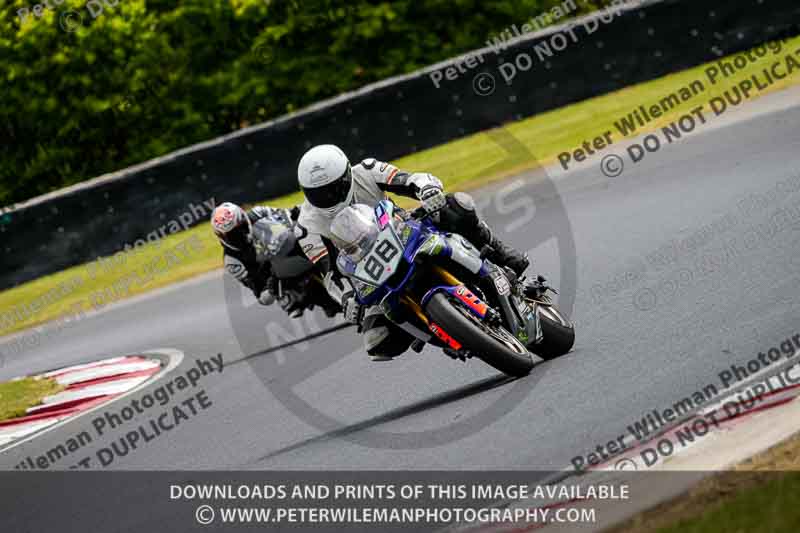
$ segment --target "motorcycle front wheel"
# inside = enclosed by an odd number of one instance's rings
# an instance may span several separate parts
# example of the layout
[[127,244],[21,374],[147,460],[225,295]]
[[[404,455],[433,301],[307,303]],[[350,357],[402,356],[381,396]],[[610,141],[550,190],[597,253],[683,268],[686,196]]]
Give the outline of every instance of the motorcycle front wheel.
[[427,304],[426,310],[429,316],[455,340],[486,363],[509,376],[520,377],[527,375],[534,366],[533,358],[523,343],[503,328],[488,325],[475,316],[460,303],[453,302],[442,293],[434,295]]

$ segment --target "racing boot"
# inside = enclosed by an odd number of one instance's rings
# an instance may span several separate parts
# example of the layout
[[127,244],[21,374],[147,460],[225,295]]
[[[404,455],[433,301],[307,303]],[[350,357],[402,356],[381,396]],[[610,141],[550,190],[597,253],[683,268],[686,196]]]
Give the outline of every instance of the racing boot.
[[556,290],[548,285],[546,278],[540,275],[539,274],[535,280],[524,280],[522,287],[522,292],[525,297],[529,299],[545,303],[550,303],[551,299],[547,294],[548,291],[558,294]]
[[521,277],[530,264],[529,258],[523,253],[507,245],[498,239],[483,220],[478,224],[476,233],[472,240],[476,247],[481,250],[481,256],[498,265],[508,267],[519,277]]

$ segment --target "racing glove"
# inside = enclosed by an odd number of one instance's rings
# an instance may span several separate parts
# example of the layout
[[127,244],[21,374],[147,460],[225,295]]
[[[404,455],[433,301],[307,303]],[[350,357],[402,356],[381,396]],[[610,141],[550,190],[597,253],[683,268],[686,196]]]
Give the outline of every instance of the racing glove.
[[340,302],[345,320],[354,324],[360,324],[364,311],[363,307],[358,301],[351,283],[345,278],[337,276],[334,271],[330,271],[325,275],[323,283],[328,293],[335,301]]
[[424,209],[430,214],[438,211],[444,208],[447,204],[446,197],[441,187],[431,184],[423,187],[418,194],[418,198],[421,202]]
[[267,306],[272,305],[275,301],[275,297],[271,292],[267,291],[263,291],[258,298],[258,302],[262,305]]
[[333,300],[344,306],[344,294],[347,292],[352,292],[353,290],[352,286],[349,281],[341,277],[331,269],[324,277],[323,284],[326,290]]
[[296,318],[302,315],[304,310],[304,307],[302,295],[296,291],[292,290],[284,290],[278,300],[281,307],[291,318]]
[[357,301],[354,291],[349,291],[342,296],[342,304],[344,319],[353,324],[360,325],[364,314],[364,306]]
[[[275,296],[278,292],[277,288],[278,280],[273,275],[268,275],[265,281],[260,293],[257,293],[257,298],[260,304],[267,306],[275,302]],[[258,289],[257,288],[253,288],[254,292]]]

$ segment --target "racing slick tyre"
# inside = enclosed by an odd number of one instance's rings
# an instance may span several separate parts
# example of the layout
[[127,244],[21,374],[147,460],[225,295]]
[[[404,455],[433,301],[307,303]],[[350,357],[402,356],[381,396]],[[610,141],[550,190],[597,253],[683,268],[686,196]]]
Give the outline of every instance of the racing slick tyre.
[[453,302],[443,294],[434,294],[427,305],[426,310],[430,317],[454,339],[473,354],[491,366],[510,376],[519,377],[527,375],[534,366],[533,358],[525,345],[503,328],[487,325],[459,303]]

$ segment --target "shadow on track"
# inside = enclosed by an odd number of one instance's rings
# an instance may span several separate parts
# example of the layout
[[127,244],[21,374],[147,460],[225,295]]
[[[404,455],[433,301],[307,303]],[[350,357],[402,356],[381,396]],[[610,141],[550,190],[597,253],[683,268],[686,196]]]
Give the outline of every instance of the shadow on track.
[[226,364],[226,366],[230,366],[244,362],[250,359],[267,355],[295,345],[303,343],[347,328],[354,327],[354,325],[349,323],[343,323],[324,329],[318,332],[301,337],[276,346],[271,347],[264,350],[247,355],[239,359],[236,359]]
[[348,425],[336,430],[319,435],[277,450],[259,458],[247,464],[271,459],[277,456],[311,445],[343,437],[386,423],[394,421],[438,407],[443,406],[511,383],[519,379],[500,374],[453,390],[439,394],[428,399],[405,406],[354,424]]

